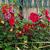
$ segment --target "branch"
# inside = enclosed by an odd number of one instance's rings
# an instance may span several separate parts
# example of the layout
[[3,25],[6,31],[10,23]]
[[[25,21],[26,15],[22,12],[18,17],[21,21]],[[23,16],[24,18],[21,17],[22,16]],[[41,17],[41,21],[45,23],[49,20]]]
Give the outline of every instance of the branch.
[[50,45],[45,45],[47,46],[38,47],[41,48],[45,48],[50,47]]

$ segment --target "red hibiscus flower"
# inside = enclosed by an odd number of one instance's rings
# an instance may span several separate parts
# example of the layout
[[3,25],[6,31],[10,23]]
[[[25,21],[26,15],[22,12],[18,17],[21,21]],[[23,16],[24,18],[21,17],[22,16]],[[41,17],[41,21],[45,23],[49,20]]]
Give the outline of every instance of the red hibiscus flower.
[[13,18],[12,16],[9,20],[9,23],[11,27],[13,27],[15,22],[14,16]]
[[31,22],[37,22],[40,18],[40,16],[39,15],[35,13],[31,13],[29,19],[33,21]]

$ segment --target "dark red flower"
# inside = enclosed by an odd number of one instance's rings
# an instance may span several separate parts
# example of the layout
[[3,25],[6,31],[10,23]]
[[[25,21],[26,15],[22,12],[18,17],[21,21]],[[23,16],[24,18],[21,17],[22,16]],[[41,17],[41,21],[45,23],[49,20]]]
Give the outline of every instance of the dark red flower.
[[26,31],[30,31],[28,30],[32,28],[34,29],[36,25],[34,24],[25,24],[23,28],[24,32]]
[[12,18],[13,16],[14,18],[14,13],[10,13]]
[[29,19],[33,21],[31,22],[37,22],[40,18],[40,16],[39,15],[35,13],[31,13]]
[[41,23],[38,25],[42,27],[42,28],[46,28],[46,25]]
[[33,28],[37,25],[33,24],[32,23],[31,28]]
[[27,23],[26,26],[25,24],[23,28],[26,30],[24,31],[27,31],[29,30],[29,27]]

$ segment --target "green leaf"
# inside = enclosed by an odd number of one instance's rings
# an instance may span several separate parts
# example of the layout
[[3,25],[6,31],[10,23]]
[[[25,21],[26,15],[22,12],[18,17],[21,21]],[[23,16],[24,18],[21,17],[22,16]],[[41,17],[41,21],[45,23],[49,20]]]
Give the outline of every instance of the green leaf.
[[28,23],[28,21],[25,17],[22,21],[24,23]]
[[19,28],[19,25],[17,24],[14,25],[16,26],[14,27]]
[[26,36],[22,36],[21,39],[23,39],[25,41],[29,38]]

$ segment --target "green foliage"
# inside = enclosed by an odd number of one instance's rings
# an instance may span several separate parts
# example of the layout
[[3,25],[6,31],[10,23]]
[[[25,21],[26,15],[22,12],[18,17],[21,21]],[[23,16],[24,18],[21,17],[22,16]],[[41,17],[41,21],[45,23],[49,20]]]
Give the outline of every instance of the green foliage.
[[[27,32],[25,32],[25,34],[23,36],[19,37],[19,38],[15,36],[16,34],[16,32],[20,32],[23,28],[24,25],[29,23],[29,24],[33,24],[30,20],[30,22],[29,21],[25,19],[21,20],[19,18],[15,19],[18,21],[18,24],[15,24],[14,31],[10,32],[9,29],[11,28],[8,23],[9,22],[5,22],[5,26],[7,28],[4,28],[5,30],[4,32],[3,28],[4,25],[0,24],[0,47],[4,49],[5,50],[14,50],[16,48],[14,47],[10,46],[15,44],[16,45],[21,49],[25,49],[26,50],[30,48],[30,50],[32,49],[33,50],[42,50],[38,47],[40,46],[44,46],[39,44],[37,45],[40,45],[36,47],[36,45],[33,45],[35,44],[31,42],[41,42],[45,41],[44,42],[50,41],[49,36],[50,38],[49,34],[50,36],[50,32],[48,32],[47,28],[48,30],[47,26],[46,28],[39,27],[41,26],[36,26],[37,30],[34,30],[30,28],[31,29]],[[18,28],[19,26],[19,29],[16,30],[16,28]],[[39,24],[37,23],[36,23],[35,24]],[[48,22],[47,20],[46,22]],[[22,44],[22,48],[21,46]],[[33,37],[30,37],[31,36]],[[26,44],[25,45],[25,43],[26,43]],[[28,44],[27,45],[27,43],[28,43]],[[37,44],[38,43],[36,43],[36,44]]]

